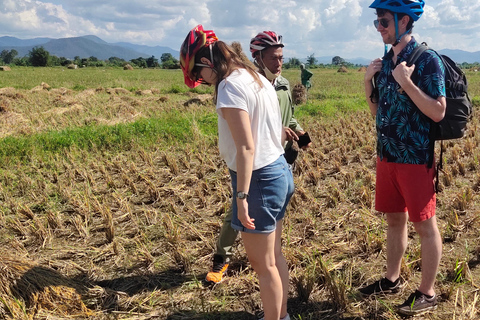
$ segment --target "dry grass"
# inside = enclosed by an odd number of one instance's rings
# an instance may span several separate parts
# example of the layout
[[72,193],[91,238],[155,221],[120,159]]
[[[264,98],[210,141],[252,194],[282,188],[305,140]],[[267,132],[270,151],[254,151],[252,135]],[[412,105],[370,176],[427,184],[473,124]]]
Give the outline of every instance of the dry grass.
[[301,105],[305,103],[307,99],[307,94],[305,86],[299,83],[298,83],[294,85],[292,89],[292,99],[294,104],[297,105]]
[[26,259],[18,258],[13,258],[4,253],[0,262],[0,294],[1,298],[0,315],[2,318],[25,319],[33,319],[37,313],[47,313],[51,312],[58,317],[65,317],[73,315],[88,316],[94,314],[85,305],[82,299],[82,294],[86,295],[87,289],[82,284],[71,279],[66,278],[51,268],[40,266],[33,262]]
[[[261,307],[256,275],[250,267],[240,240],[235,243],[235,255],[228,278],[220,286],[206,286],[202,281],[209,267],[220,225],[231,195],[229,173],[219,157],[216,144],[197,133],[194,143],[188,146],[177,145],[167,149],[138,147],[112,154],[108,152],[89,152],[73,149],[47,159],[39,159],[0,169],[0,319],[251,319]],[[296,190],[285,219],[283,242],[291,277],[289,309],[293,319],[400,319],[393,310],[420,282],[420,274],[418,237],[411,228],[409,247],[402,266],[402,274],[407,282],[407,290],[393,297],[362,300],[356,294],[357,288],[382,275],[385,263],[385,223],[373,210],[375,182],[375,145],[374,122],[367,112],[356,112],[333,118],[303,118],[302,124],[309,132],[314,144],[310,150],[300,153],[294,172]],[[466,138],[445,144],[445,172],[440,174],[443,190],[438,196],[437,214],[444,243],[444,252],[437,281],[437,291],[440,297],[439,310],[421,319],[478,319],[480,315],[479,290],[480,268],[480,218],[478,160],[480,154],[479,117],[477,113]],[[77,92],[53,89],[31,93],[25,90],[1,89],[0,96],[10,102],[6,114],[19,113],[17,120],[0,113],[2,124],[12,122],[9,131],[3,126],[1,136],[22,134],[94,123],[127,122],[157,114],[159,108],[186,108],[183,104],[194,99],[187,108],[212,109],[211,102],[196,94],[165,95],[96,88]]]

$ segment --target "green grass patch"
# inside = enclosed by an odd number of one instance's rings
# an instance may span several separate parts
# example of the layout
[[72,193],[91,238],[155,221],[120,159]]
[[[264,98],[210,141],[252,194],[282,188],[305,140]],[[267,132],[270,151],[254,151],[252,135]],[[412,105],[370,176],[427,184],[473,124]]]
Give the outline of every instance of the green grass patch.
[[137,88],[142,90],[155,88],[163,92],[169,91],[172,86],[184,87],[183,92],[188,90],[183,81],[183,75],[181,70],[147,69],[123,70],[123,68],[90,67],[71,70],[64,67],[20,67],[14,66],[11,71],[2,73],[2,77],[0,77],[0,88],[5,87],[13,87],[17,89],[24,89],[29,90],[43,82],[48,84],[53,88],[58,88],[63,87],[75,90],[83,90],[86,88],[96,88],[100,87],[111,88],[121,87],[122,88]]
[[188,91],[188,87],[179,85],[178,84],[174,84],[165,92],[167,93],[171,93],[175,94],[179,93],[183,93]]
[[215,136],[218,134],[218,129],[217,120],[218,118],[216,113],[209,113],[205,115],[196,120],[201,132],[205,135],[210,137]]
[[217,135],[216,115],[211,113],[199,116],[192,114],[183,115],[175,110],[161,117],[142,119],[132,123],[124,124],[119,124],[112,126],[102,125],[68,128],[61,131],[51,131],[28,136],[14,137],[10,136],[0,140],[0,162],[4,165],[18,160],[27,161],[35,157],[62,153],[73,148],[87,151],[108,150],[112,151],[129,150],[139,146],[144,147],[154,145],[161,148],[165,148],[173,146],[178,147],[194,141],[192,129],[194,120],[206,140]]
[[77,84],[75,85],[74,85],[72,89],[76,91],[82,91],[87,89],[87,87],[83,85]]
[[364,110],[368,107],[364,99],[350,99],[346,100],[340,99],[327,99],[329,100],[320,101],[316,100],[310,101],[303,105],[296,108],[295,113],[296,117],[300,119],[304,118],[321,116],[324,117],[333,117],[344,113],[355,112]]

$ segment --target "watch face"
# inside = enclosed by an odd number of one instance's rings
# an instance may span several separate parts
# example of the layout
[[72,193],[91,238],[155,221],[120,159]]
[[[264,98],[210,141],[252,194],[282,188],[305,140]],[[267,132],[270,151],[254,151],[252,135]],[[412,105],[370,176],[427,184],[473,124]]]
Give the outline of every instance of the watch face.
[[245,199],[248,195],[244,192],[237,192],[237,198],[241,199]]

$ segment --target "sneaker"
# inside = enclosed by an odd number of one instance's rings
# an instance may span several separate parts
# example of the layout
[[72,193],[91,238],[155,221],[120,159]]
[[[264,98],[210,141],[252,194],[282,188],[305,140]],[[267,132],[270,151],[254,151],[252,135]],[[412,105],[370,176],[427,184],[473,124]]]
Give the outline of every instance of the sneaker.
[[417,290],[411,294],[407,300],[401,305],[397,306],[397,310],[399,314],[410,316],[422,314],[437,308],[437,300],[435,295],[429,299],[425,294]]
[[[284,318],[280,318],[280,320],[291,320],[291,319],[288,313],[287,314]],[[262,318],[258,319],[260,320],[264,320],[263,315]]]
[[218,255],[214,255],[213,262],[213,266],[211,271],[207,273],[205,280],[208,282],[212,282],[216,284],[222,282],[225,278],[226,272],[228,268],[229,264],[224,260],[222,256]]
[[364,296],[368,296],[382,294],[391,294],[399,292],[402,287],[402,284],[399,277],[395,282],[393,282],[386,278],[383,278],[369,285],[359,289],[359,292]]

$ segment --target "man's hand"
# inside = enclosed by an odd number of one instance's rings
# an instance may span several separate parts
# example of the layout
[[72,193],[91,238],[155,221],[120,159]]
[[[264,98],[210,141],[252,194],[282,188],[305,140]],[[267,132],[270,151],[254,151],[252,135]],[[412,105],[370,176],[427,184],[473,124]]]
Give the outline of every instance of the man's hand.
[[399,84],[401,88],[405,90],[405,88],[413,83],[411,79],[411,75],[413,74],[415,67],[415,65],[408,67],[405,61],[404,61],[398,65],[397,66],[393,71],[392,74],[397,83]]
[[[312,142],[309,142],[308,144],[301,147],[302,150],[305,150],[309,148],[312,144]],[[297,133],[297,134],[299,137],[304,135],[305,133],[304,131],[300,131],[298,132]]]
[[298,136],[295,132],[295,131],[288,127],[284,127],[284,131],[286,136],[286,140],[289,141],[296,140],[294,141],[298,140]]
[[377,58],[371,62],[367,68],[364,78],[365,81],[371,81],[376,73],[381,71],[382,65],[382,60],[381,58]]

